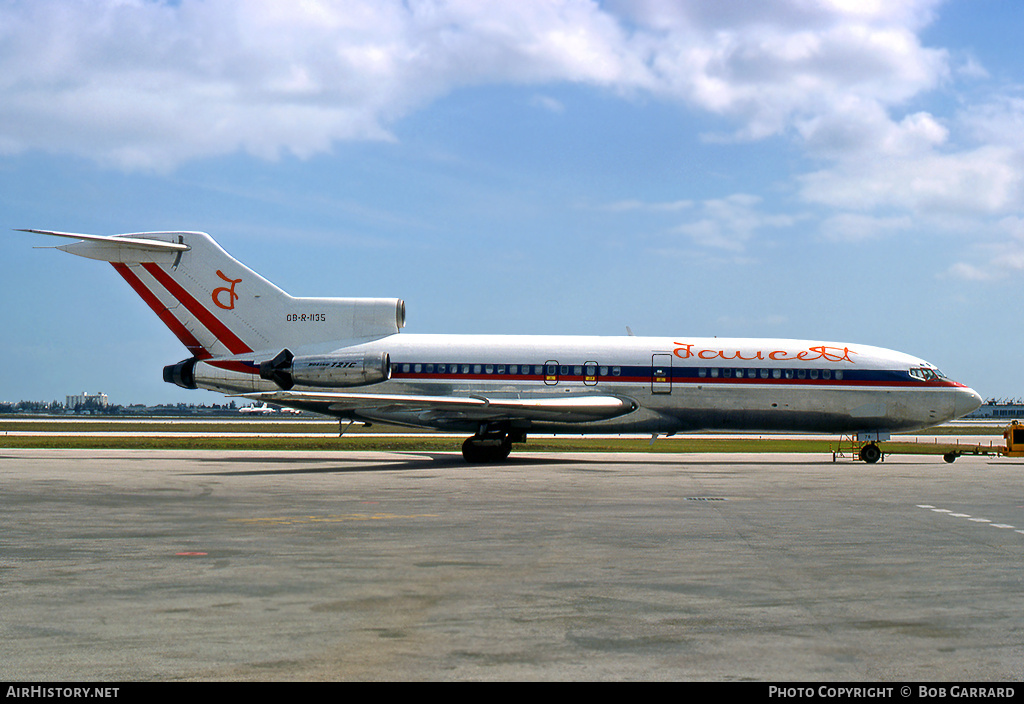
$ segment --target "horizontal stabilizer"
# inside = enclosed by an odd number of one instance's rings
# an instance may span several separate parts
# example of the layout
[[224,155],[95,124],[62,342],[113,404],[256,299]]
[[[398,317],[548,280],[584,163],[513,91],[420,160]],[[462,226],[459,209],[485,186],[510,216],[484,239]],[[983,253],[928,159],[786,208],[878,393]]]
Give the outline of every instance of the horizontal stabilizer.
[[176,264],[183,253],[190,251],[191,247],[182,241],[182,235],[190,233],[172,232],[160,232],[138,233],[110,236],[70,233],[33,229],[19,229],[19,231],[77,240],[55,248],[82,257],[119,264],[155,263]]
[[93,242],[98,242],[128,247],[150,251],[175,252],[189,251],[190,247],[184,244],[146,238],[146,235],[156,236],[174,234],[178,233],[141,233],[113,236],[67,233],[33,229],[17,229],[17,231],[54,236]]

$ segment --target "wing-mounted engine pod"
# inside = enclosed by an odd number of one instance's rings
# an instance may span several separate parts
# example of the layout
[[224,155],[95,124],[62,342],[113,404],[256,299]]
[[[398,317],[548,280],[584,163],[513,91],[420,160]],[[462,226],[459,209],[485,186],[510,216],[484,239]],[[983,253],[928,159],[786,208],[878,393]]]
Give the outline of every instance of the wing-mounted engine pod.
[[293,356],[286,348],[273,359],[260,363],[260,377],[273,381],[283,389],[289,389],[296,385],[316,387],[352,387],[372,384],[389,380],[391,371],[390,360],[388,353],[337,353],[322,355]]

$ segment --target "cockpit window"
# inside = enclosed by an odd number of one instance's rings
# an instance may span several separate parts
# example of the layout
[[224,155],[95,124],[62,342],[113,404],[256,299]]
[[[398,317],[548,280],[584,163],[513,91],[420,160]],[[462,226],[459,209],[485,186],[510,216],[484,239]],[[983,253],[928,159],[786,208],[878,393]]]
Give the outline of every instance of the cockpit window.
[[917,368],[911,368],[909,371],[910,376],[921,381],[932,381],[944,379],[947,377],[939,370],[935,368],[925,367],[919,367]]

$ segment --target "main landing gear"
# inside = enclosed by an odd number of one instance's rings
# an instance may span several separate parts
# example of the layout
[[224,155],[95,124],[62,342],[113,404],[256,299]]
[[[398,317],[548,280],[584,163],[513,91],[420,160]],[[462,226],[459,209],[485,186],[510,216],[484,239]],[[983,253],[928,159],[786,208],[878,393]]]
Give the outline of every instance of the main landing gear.
[[502,462],[508,458],[513,442],[526,442],[525,434],[521,432],[497,429],[482,428],[477,434],[465,440],[462,446],[462,453],[467,462],[475,464]]

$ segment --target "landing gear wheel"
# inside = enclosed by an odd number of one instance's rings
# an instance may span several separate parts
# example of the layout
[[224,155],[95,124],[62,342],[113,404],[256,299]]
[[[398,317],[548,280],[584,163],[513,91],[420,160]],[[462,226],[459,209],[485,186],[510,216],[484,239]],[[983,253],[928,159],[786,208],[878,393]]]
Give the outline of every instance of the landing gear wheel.
[[467,462],[475,464],[497,462],[507,459],[511,450],[511,440],[506,436],[493,439],[485,439],[475,436],[464,441],[462,448],[463,456]]
[[879,461],[882,456],[882,452],[876,444],[871,443],[862,447],[859,454],[861,460],[869,464],[873,464]]

